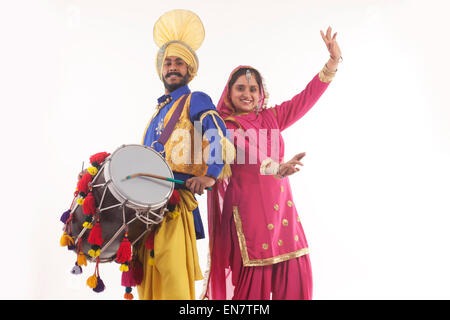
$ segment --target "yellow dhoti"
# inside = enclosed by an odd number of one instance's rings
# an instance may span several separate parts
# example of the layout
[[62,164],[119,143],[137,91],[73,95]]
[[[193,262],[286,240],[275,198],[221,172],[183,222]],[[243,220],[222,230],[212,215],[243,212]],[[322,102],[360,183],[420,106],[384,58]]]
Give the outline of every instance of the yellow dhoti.
[[176,207],[175,214],[167,215],[159,226],[154,235],[154,261],[150,256],[150,251],[145,246],[143,241],[138,249],[138,257],[142,264],[144,273],[142,282],[137,288],[140,299],[147,300],[195,300],[195,280],[199,280],[203,279],[199,264],[198,254],[196,244],[196,238],[194,222],[192,212],[198,205],[191,192],[184,190],[178,190],[180,195],[180,200]]

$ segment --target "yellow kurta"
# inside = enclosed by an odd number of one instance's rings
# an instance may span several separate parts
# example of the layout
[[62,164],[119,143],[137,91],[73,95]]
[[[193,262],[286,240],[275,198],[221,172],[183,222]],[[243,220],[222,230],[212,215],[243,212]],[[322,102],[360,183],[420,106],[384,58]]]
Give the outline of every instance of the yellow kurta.
[[190,191],[179,189],[180,201],[177,205],[175,210],[181,214],[173,217],[167,215],[159,226],[155,233],[154,242],[154,264],[150,262],[150,251],[146,249],[143,241],[138,251],[138,256],[144,268],[144,277],[142,282],[137,288],[140,299],[149,300],[195,300],[195,280],[199,280],[203,279],[199,264],[196,242],[196,238],[195,229],[192,212],[198,206],[197,202]]

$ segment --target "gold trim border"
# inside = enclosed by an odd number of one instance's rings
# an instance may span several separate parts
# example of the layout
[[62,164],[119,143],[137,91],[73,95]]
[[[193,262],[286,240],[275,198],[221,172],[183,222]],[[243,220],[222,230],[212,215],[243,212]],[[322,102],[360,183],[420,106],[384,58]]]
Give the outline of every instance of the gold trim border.
[[309,254],[309,248],[304,248],[297,251],[292,252],[277,256],[269,258],[261,259],[256,259],[250,260],[249,257],[245,237],[243,231],[242,223],[240,215],[238,206],[233,206],[233,215],[237,233],[238,237],[241,254],[242,260],[244,266],[264,266],[278,263]]

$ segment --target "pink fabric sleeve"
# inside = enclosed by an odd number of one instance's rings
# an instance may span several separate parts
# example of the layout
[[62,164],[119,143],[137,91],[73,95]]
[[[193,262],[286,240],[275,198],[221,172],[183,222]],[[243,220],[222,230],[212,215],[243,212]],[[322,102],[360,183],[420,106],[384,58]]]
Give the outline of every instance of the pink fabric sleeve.
[[304,90],[298,94],[294,96],[291,100],[287,101],[273,107],[273,111],[275,111],[276,116],[280,130],[284,130],[293,124],[307,113],[317,101],[323,93],[327,88],[330,83],[321,82],[317,74],[308,84]]

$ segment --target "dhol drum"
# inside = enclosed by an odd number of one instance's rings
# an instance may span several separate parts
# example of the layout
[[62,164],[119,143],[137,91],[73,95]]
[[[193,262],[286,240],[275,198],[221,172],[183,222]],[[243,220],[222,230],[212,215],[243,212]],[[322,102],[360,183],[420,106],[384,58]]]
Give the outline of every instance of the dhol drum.
[[[156,175],[173,179],[173,173],[161,154],[149,147],[138,145],[123,145],[104,159],[91,161],[92,167],[81,177],[74,201],[71,206],[70,215],[66,223],[65,232],[74,240],[73,249],[77,252],[82,251],[88,260],[100,262],[110,262],[116,260],[117,254],[123,239],[127,238],[132,246],[155,226],[161,223],[167,210],[167,204],[174,189],[174,182],[142,176],[131,179],[126,179],[131,175],[142,172],[152,173]],[[80,182],[85,184],[87,179],[88,189],[81,191]],[[100,233],[94,236],[94,232],[98,233],[101,227]]]

